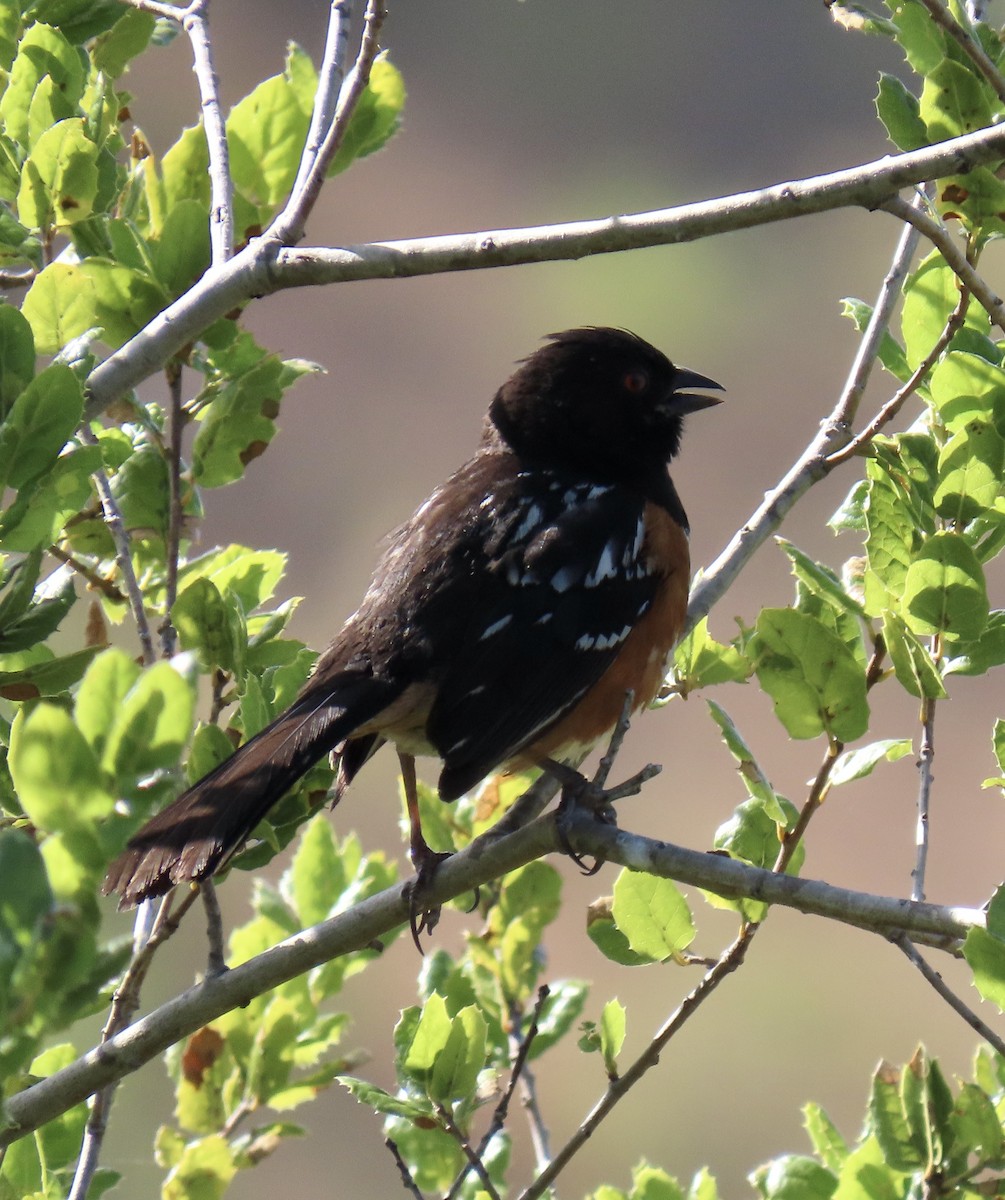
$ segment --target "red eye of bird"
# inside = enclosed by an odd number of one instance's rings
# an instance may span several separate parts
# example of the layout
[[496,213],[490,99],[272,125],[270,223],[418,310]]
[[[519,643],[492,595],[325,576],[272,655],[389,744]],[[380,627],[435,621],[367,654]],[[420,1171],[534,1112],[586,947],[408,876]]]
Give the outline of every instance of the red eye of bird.
[[637,394],[644,392],[648,387],[649,383],[649,376],[644,370],[636,369],[626,373],[623,379],[623,386],[626,391],[630,393]]

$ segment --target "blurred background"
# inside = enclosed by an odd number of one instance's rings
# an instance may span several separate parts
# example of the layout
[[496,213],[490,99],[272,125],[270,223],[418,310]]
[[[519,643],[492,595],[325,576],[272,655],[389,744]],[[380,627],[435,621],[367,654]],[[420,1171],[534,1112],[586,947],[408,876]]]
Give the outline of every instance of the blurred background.
[[[328,374],[301,382],[284,405],[279,438],[241,483],[207,495],[201,548],[232,541],[290,551],[284,595],[304,595],[293,631],[320,649],[365,590],[382,537],[471,451],[492,392],[544,333],[583,323],[625,325],[727,387],[727,404],[692,419],[674,476],[691,518],[693,565],[708,564],[814,433],[844,382],[857,341],[839,300],[875,297],[900,230],[890,216],[848,210],[690,244],[566,263],[288,292],[252,305],[247,322],[268,348],[321,362]],[[718,0],[443,0],[431,5],[390,0],[383,39],[409,88],[403,130],[387,149],[330,184],[309,226],[307,243],[323,245],[534,224],[665,207],[867,162],[891,151],[873,108],[878,72],[905,70],[894,45],[835,27],[821,0]],[[950,1073],[968,1074],[976,1036],[936,997],[895,947],[861,933],[777,909],[740,972],[720,989],[575,1161],[559,1190],[573,1197],[606,1182],[627,1187],[630,1167],[644,1156],[685,1180],[706,1163],[732,1196],[761,1160],[786,1152],[808,1152],[800,1105],[819,1101],[850,1140],[858,1134],[872,1070],[881,1058],[903,1063],[921,1039]],[[1002,701],[987,682],[959,680],[939,711],[928,898],[979,906],[1002,878],[1003,801],[980,781],[994,772],[989,733]],[[637,720],[618,766],[622,775],[653,759],[665,772],[620,811],[623,827],[702,849],[745,794],[699,695]],[[834,794],[812,825],[804,874],[887,894],[910,894],[917,774],[910,757]],[[374,1115],[336,1088],[296,1114],[314,1133],[235,1181],[231,1195],[242,1200],[294,1191],[298,1195],[389,1196],[401,1186]],[[616,968],[602,960],[584,934],[585,904],[612,887],[614,868],[584,881],[569,861],[556,862],[566,884],[563,918],[550,937],[548,978],[586,977],[596,984],[585,1016],[595,1019],[614,993],[629,1007],[628,1062],[699,977],[681,967]],[[212,15],[218,70],[227,107],[281,67],[288,39],[320,60],[328,5],[318,0],[215,0]],[[355,1014],[349,1042],[369,1051],[368,1078],[393,1088],[390,1033],[399,1009],[415,1001],[416,952],[404,939],[350,987],[345,1003]],[[136,120],[159,155],[199,113],[188,44],[184,39],[140,59],[129,82]],[[170,1090],[154,1067],[122,1089],[105,1161],[132,1171],[133,1195],[153,1194],[160,1172],[148,1164],[151,1134],[170,1112]],[[732,713],[776,787],[800,805],[822,747],[787,741],[755,686],[713,694]],[[560,1146],[604,1089],[602,1063],[571,1048],[538,1064],[538,1083],[554,1146]],[[336,815],[336,825],[401,858],[393,754],[369,765]],[[783,553],[768,544],[712,616],[711,631],[723,641],[766,604],[787,604],[793,592]],[[857,550],[853,539],[836,540],[822,525],[858,476],[853,462],[804,500],[781,532],[834,567]],[[145,1000],[169,996],[203,965],[203,934],[196,920],[162,960]],[[916,705],[903,695],[881,698],[872,736],[917,736]],[[700,954],[717,954],[736,926],[694,894]],[[447,913],[435,944],[456,949],[476,917]],[[245,880],[234,876],[223,891],[229,923],[247,918]],[[935,963],[977,1003],[956,964],[941,956]],[[519,1112],[512,1121],[522,1162],[529,1163]],[[888,396],[889,381],[875,380],[868,404]],[[1003,606],[1000,577],[991,604]]]

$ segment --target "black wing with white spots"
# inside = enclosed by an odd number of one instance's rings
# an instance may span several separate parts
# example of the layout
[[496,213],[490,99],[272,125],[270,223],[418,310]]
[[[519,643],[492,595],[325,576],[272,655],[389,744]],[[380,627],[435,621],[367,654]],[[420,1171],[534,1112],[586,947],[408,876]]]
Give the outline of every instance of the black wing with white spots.
[[[437,512],[438,493],[394,540],[374,581],[374,599],[408,579],[395,624],[408,635],[388,657],[387,670],[434,678],[436,696],[426,727],[428,739],[445,762],[440,791],[447,799],[462,793],[563,716],[603,674],[653,599],[660,581],[648,571],[644,554],[644,498],[625,486],[590,483],[567,474],[541,470],[494,470],[490,454],[467,465],[472,477],[467,507]],[[428,570],[420,578],[407,569],[417,519],[421,519]],[[455,475],[450,494],[456,503],[459,480]]]

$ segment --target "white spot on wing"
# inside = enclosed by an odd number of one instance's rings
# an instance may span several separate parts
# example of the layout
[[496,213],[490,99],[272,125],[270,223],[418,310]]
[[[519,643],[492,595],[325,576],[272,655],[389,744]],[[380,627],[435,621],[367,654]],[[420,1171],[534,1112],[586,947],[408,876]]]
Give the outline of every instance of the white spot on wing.
[[512,620],[512,614],[507,614],[487,627],[480,636],[479,641],[486,640],[506,627]]
[[553,589],[560,593],[564,592],[576,584],[579,574],[578,568],[563,567],[551,577],[550,583]]
[[594,571],[585,577],[584,582],[585,587],[594,587],[606,579],[617,577],[618,573],[616,562],[618,546],[613,540],[606,544]]
[[542,511],[538,505],[532,503],[525,517],[513,535],[512,540],[517,543],[523,542],[529,534],[540,525],[543,517]]

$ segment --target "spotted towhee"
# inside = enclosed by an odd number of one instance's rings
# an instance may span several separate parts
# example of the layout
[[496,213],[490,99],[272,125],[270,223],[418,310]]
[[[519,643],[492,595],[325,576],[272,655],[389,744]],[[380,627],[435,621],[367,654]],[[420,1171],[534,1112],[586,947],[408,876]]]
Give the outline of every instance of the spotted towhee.
[[610,328],[582,328],[556,334],[518,367],[492,400],[476,454],[431,495],[392,537],[358,610],[345,623],[292,707],[142,827],[109,870],[105,891],[118,891],[124,906],[163,894],[178,883],[208,878],[228,860],[290,786],[329,751],[338,758],[337,796],[384,741],[393,741],[401,758],[412,827],[412,857],[418,867],[435,858],[422,837],[414,788],[414,755],[434,755],[443,760],[438,792],[445,801],[456,799],[493,771],[557,761],[575,762],[616,724],[630,689],[637,708],[655,697],[685,619],[689,579],[688,524],[666,466],[679,450],[684,415],[718,402],[691,389],[720,389],[713,380],[673,365],[660,351],[632,333]]

